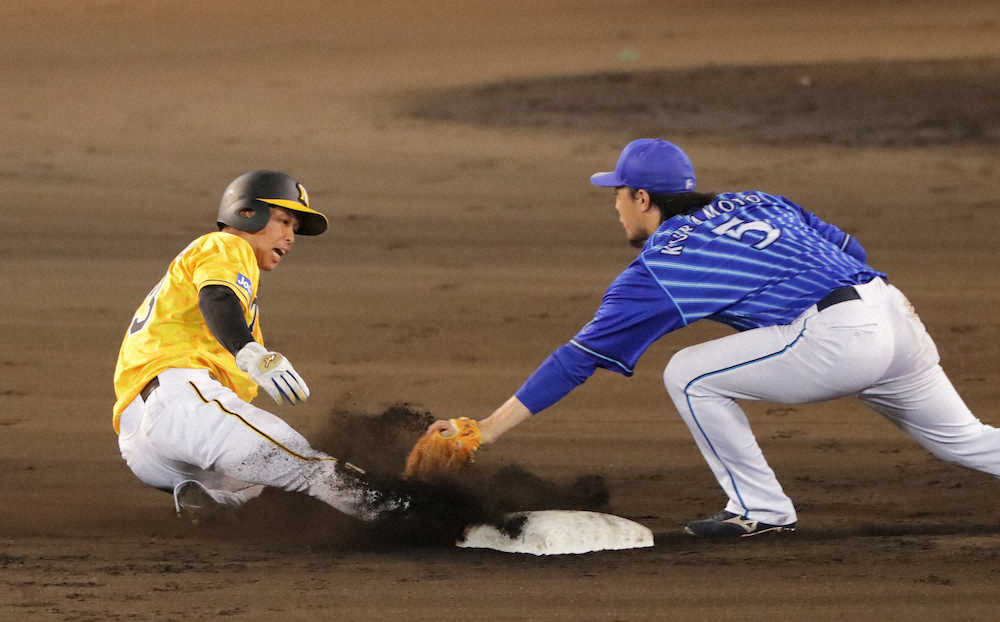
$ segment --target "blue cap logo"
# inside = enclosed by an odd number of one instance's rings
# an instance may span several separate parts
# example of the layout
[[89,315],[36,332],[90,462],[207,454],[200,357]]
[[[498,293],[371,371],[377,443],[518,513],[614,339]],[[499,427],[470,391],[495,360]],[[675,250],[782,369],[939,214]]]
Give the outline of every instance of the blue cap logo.
[[594,185],[605,187],[618,187],[625,186],[636,189],[644,189],[649,192],[674,194],[692,191],[696,185],[696,179],[690,159],[680,148],[670,142],[659,139],[642,138],[631,141],[622,151],[614,171],[596,173],[589,178]]

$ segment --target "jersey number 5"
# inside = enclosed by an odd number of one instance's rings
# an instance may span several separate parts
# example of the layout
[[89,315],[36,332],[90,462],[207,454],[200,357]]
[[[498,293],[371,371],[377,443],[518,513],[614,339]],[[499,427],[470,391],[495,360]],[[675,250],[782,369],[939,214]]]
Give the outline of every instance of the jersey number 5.
[[764,238],[752,245],[755,249],[764,249],[780,237],[781,230],[766,222],[762,221],[745,221],[737,217],[733,217],[720,225],[711,230],[718,235],[724,235],[739,240],[748,232],[762,233]]

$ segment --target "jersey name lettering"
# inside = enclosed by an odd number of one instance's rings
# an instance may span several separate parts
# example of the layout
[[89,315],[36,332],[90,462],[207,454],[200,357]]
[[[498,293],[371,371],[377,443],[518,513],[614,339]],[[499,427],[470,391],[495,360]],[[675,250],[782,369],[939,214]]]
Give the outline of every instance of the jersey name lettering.
[[764,201],[759,195],[751,193],[746,193],[742,197],[737,196],[732,198],[719,200],[706,206],[700,210],[701,217],[691,214],[688,218],[697,225],[703,224],[706,221],[722,214],[731,212],[735,209],[753,204],[759,204]]
[[660,252],[663,254],[678,256],[683,252],[683,246],[682,242],[688,239],[689,235],[695,228],[690,225],[682,225],[673,232],[670,239],[667,244]]

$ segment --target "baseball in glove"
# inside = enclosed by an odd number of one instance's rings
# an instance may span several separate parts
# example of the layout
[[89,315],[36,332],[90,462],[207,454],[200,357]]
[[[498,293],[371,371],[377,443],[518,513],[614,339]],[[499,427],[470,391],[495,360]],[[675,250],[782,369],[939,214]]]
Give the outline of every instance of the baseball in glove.
[[417,442],[408,457],[404,473],[405,478],[414,480],[429,481],[445,476],[456,474],[468,464],[474,461],[474,455],[482,442],[482,438],[477,421],[467,417],[461,417],[448,420],[452,430],[440,431],[435,430],[424,434]]

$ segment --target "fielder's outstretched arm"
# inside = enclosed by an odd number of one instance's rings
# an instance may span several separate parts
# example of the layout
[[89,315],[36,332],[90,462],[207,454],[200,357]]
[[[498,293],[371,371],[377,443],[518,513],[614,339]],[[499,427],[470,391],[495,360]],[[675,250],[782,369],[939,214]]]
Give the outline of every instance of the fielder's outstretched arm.
[[[490,415],[478,422],[483,444],[489,444],[495,442],[506,432],[558,401],[593,374],[597,366],[593,359],[566,344],[554,351],[525,382],[515,395],[511,397]],[[448,421],[440,420],[430,425],[427,431],[449,434],[451,426]]]
[[[492,443],[505,433],[531,417],[533,413],[514,395],[490,415],[478,421],[478,429],[481,436],[481,443],[486,444]],[[446,436],[453,434],[452,423],[448,420],[439,420],[432,423],[427,430],[427,434],[440,433]]]
[[[568,345],[564,345],[551,354],[525,382],[515,395],[511,397],[490,415],[478,422],[483,444],[494,443],[505,433],[537,413],[557,402],[593,374],[597,366],[593,359]],[[441,433],[448,435],[451,431],[451,424],[445,420],[438,420],[428,427],[428,433]]]
[[[632,375],[634,364],[650,344],[667,332],[683,325],[683,318],[644,265],[635,261],[608,289],[594,318],[569,342],[559,347],[537,368],[512,397],[489,416],[479,421],[483,443],[493,443],[512,428],[556,403],[585,381],[600,367],[628,377]],[[434,422],[429,430],[447,433],[450,427],[447,422]]]
[[516,396],[512,396],[489,416],[479,421],[479,425],[483,443],[492,443],[505,433],[518,425],[532,416],[531,412]]

